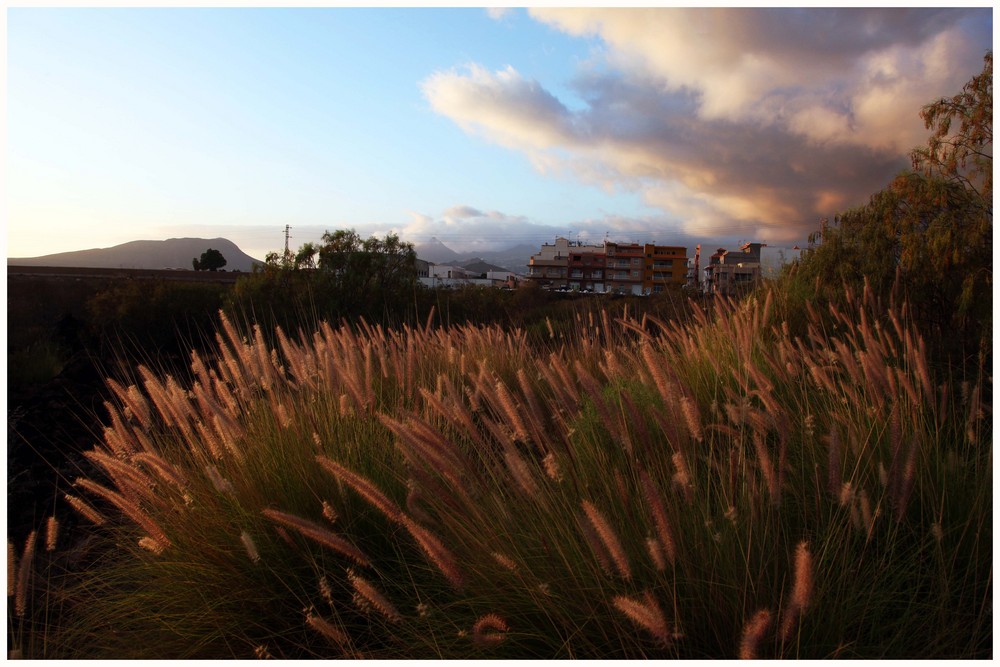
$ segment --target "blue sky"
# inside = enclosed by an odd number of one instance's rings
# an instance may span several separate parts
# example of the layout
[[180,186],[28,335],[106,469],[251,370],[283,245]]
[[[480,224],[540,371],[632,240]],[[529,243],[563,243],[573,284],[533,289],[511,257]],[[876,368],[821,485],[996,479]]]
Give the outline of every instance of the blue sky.
[[7,256],[20,257],[182,236],[227,237],[255,258],[282,247],[284,225],[292,225],[292,246],[318,239],[326,229],[353,228],[363,235],[393,232],[416,244],[434,237],[461,251],[550,242],[557,236],[715,246],[758,239],[776,245],[802,244],[821,218],[862,202],[907,164],[906,153],[927,137],[917,111],[936,97],[955,94],[979,69],[992,41],[992,11],[987,7],[971,10],[661,10],[545,9],[494,11],[476,8],[151,9],[12,8],[7,11]]

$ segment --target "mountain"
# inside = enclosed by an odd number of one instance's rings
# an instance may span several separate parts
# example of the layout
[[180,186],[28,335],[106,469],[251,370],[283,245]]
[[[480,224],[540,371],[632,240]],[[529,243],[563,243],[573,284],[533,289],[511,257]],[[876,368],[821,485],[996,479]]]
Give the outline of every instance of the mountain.
[[531,256],[539,253],[541,247],[521,244],[504,250],[484,253],[481,253],[481,259],[492,264],[497,265],[517,274],[523,275],[527,273],[527,267]]
[[432,237],[427,243],[414,243],[414,249],[418,258],[436,264],[453,264],[462,260],[463,256],[448,247],[443,243],[437,239]]
[[209,248],[219,250],[227,262],[223,270],[230,271],[236,270],[250,272],[254,264],[264,263],[247,255],[232,242],[223,238],[208,239],[196,238],[175,238],[164,240],[143,240],[129,242],[111,247],[59,253],[29,258],[8,258],[8,265],[35,266],[64,266],[86,268],[124,268],[143,269],[192,268],[192,259],[198,258]]
[[475,258],[473,259],[462,262],[459,266],[475,274],[484,274],[490,272],[500,272],[509,271],[509,269],[489,263],[479,258]]
[[526,274],[529,259],[533,254],[537,254],[539,250],[538,246],[518,245],[507,249],[496,251],[488,251],[478,250],[476,255],[459,253],[449,248],[436,238],[432,238],[429,242],[414,244],[414,248],[418,258],[437,264],[444,264],[458,266],[475,270],[482,265],[489,265],[489,268],[482,268],[482,272],[493,270],[505,270],[520,274]]

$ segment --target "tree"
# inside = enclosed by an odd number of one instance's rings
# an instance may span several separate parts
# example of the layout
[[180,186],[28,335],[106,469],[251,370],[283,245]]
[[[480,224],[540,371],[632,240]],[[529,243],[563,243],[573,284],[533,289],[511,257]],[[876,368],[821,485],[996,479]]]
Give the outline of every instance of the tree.
[[873,195],[868,203],[839,214],[823,232],[821,244],[811,250],[795,269],[794,289],[805,298],[835,298],[845,284],[859,291],[864,281],[879,296],[907,298],[915,321],[931,341],[936,341],[941,355],[963,363],[975,356],[981,364],[991,355],[992,316],[992,53],[985,56],[983,71],[968,82],[960,94],[925,106],[920,113],[931,133],[926,146],[912,150],[913,170],[900,173],[888,186]]
[[317,250],[320,270],[335,277],[338,285],[343,289],[350,290],[353,294],[384,297],[394,292],[409,292],[416,284],[416,256],[412,244],[402,242],[396,234],[390,233],[383,239],[373,236],[363,241],[354,229],[323,233],[322,243]]
[[[985,56],[983,71],[968,82],[961,93],[951,98],[943,98],[923,108],[920,115],[924,119],[926,128],[933,130],[926,147],[915,149],[911,155],[914,168],[928,177],[936,176],[956,182],[973,197],[978,199],[991,216],[992,208],[992,51]],[[954,119],[959,121],[958,132],[951,132]]]
[[312,269],[316,268],[316,257],[320,249],[313,242],[307,242],[300,247],[294,257],[294,268],[299,269]]
[[233,308],[246,312],[252,309],[258,316],[272,316],[286,327],[297,318],[316,317],[326,319],[361,316],[382,321],[402,321],[414,307],[414,290],[417,284],[415,252],[411,244],[402,242],[395,234],[364,239],[353,230],[326,231],[320,243],[305,243],[295,254],[284,255],[276,252],[268,253],[262,269],[240,279],[234,291]]
[[227,261],[219,250],[209,248],[201,255],[200,259],[196,258],[192,259],[192,264],[195,271],[215,271],[225,266]]

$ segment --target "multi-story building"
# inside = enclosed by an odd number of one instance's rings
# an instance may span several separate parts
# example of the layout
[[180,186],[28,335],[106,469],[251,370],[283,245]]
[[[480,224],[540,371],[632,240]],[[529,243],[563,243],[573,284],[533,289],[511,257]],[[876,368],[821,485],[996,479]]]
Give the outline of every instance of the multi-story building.
[[763,244],[757,243],[745,243],[738,252],[731,252],[721,248],[710,257],[709,265],[705,267],[706,276],[705,287],[709,294],[733,295],[744,292],[749,289],[760,278],[761,272],[760,257]]
[[569,253],[568,266],[568,287],[573,290],[599,292],[605,292],[605,253],[597,252],[575,248]]
[[603,246],[594,246],[575,243],[565,238],[560,237],[555,239],[555,244],[543,244],[539,252],[529,259],[527,278],[538,282],[542,285],[556,288],[569,286],[569,257],[571,250],[577,253],[603,253]]
[[637,243],[626,244],[608,243],[605,246],[608,291],[618,294],[642,294],[645,269],[645,247]]
[[802,250],[797,246],[790,248],[770,248],[764,243],[746,243],[737,251],[730,251],[720,248],[710,257],[708,265],[704,267],[704,281],[701,285],[705,291],[713,294],[732,295],[745,292],[756,282],[762,278],[772,278],[778,275],[784,266],[802,257]]
[[682,247],[645,244],[644,248],[645,258],[645,269],[643,277],[643,292],[648,293],[658,293],[663,291],[670,285],[678,287],[685,285],[687,281],[687,248]]
[[608,243],[599,246],[574,243],[564,238],[557,238],[554,244],[543,244],[539,253],[530,257],[527,277],[549,287],[586,291],[626,294],[646,294],[664,291],[668,285],[684,286],[686,280],[687,270],[686,248],[682,247],[632,243],[628,244]]

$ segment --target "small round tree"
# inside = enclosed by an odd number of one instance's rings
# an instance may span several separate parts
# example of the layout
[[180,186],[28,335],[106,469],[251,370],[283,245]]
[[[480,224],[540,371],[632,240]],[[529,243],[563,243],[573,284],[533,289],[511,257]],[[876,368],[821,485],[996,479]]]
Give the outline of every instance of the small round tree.
[[215,271],[225,266],[227,261],[219,250],[209,248],[202,254],[200,258],[194,258],[192,261],[193,268],[197,271],[205,270],[210,271]]

